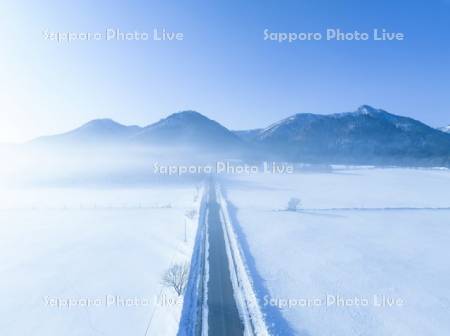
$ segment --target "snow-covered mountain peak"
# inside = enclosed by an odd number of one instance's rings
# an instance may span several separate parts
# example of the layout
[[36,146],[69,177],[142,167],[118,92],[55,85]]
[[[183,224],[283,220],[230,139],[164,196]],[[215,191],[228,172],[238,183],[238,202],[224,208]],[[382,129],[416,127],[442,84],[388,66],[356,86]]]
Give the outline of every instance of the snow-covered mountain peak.
[[369,105],[363,105],[359,107],[355,113],[358,114],[374,116],[383,117],[389,117],[389,116],[393,117],[396,115],[393,115],[381,109],[378,109],[373,107]]
[[188,127],[197,125],[217,123],[198,112],[190,110],[186,110],[188,111],[183,111],[171,114],[167,117],[162,119],[156,123],[151,125],[147,126],[148,129],[152,128],[169,127],[179,126]]
[[88,122],[80,127],[79,130],[84,129],[117,129],[125,127],[127,127],[111,119],[106,118],[104,119],[95,119]]
[[358,112],[362,114],[371,114],[379,112],[380,111],[368,105],[362,105],[357,109],[357,113]]

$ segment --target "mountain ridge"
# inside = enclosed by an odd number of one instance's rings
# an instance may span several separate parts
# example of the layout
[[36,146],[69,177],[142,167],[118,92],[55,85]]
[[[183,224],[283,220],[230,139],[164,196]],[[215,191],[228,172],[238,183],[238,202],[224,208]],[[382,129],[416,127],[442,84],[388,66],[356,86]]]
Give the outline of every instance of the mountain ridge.
[[190,110],[178,112],[144,127],[123,125],[110,119],[94,119],[74,130],[58,135],[39,138],[37,142],[52,143],[92,145],[92,143],[133,144],[168,147],[196,148],[200,156],[202,151],[221,153],[232,151],[244,153],[254,158],[284,160],[298,162],[325,162],[365,164],[407,164],[416,162],[426,164],[438,164],[450,165],[450,133],[444,133],[412,118],[400,116],[363,104],[355,111],[324,115],[309,113],[299,113],[283,119],[264,128],[248,130],[239,130],[231,131],[216,121],[208,118],[198,112]]
[[319,115],[307,113],[296,114],[272,125],[262,131],[255,140],[265,151],[279,154],[278,157],[295,161],[304,160],[318,162],[329,161],[347,163],[370,163],[391,164],[399,162],[406,163],[416,161],[424,162],[429,158],[433,162],[449,164],[450,160],[450,137],[417,120],[408,117],[398,116],[376,108],[364,105],[353,112],[349,112],[326,115]]
[[32,140],[28,143],[37,144],[50,144],[56,141],[59,141],[61,145],[80,144],[97,140],[112,142],[119,141],[134,132],[140,129],[140,127],[135,125],[127,126],[108,118],[100,118],[98,119],[93,119],[74,129],[63,133],[52,135],[42,136]]

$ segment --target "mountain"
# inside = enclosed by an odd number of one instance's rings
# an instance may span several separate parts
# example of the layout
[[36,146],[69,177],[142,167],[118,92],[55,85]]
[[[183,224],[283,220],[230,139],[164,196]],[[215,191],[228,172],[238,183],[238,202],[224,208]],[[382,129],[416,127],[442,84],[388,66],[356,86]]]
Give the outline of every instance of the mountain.
[[219,123],[210,119],[195,111],[182,111],[174,114],[144,128],[139,132],[132,136],[132,140],[144,144],[161,145],[165,146],[196,147],[219,150],[230,150],[237,149],[245,145],[241,139]]
[[321,115],[304,113],[294,115],[259,131],[251,142],[257,145],[262,152],[271,153],[273,158],[294,161],[347,163],[364,164],[450,164],[450,135],[444,133],[434,129],[416,120],[391,114],[383,110],[364,105],[354,112],[340,113],[328,115]]
[[101,119],[93,120],[75,130],[57,135],[38,138],[31,144],[60,145],[64,148],[79,148],[82,153],[88,148],[106,144],[121,148],[128,152],[128,146],[149,147],[174,147],[177,155],[190,152],[186,157],[194,156],[199,157],[208,153],[219,159],[230,157],[229,153],[242,158],[243,153],[247,159],[258,160],[264,159],[316,163],[419,165],[441,165],[450,166],[450,134],[430,127],[414,119],[395,115],[363,104],[357,111],[327,115],[304,113],[297,114],[262,129],[231,131],[215,121],[210,119],[195,111],[185,111],[176,113],[145,127],[123,125],[109,119]]
[[112,144],[121,142],[140,131],[142,127],[136,126],[126,126],[109,119],[95,119],[71,131],[65,133],[49,136],[40,137],[32,141],[33,144],[68,145],[72,144],[75,145],[86,145],[97,144],[112,143]]
[[118,145],[129,146],[133,145],[163,147],[179,147],[212,151],[219,153],[224,152],[234,152],[241,151],[246,147],[246,143],[236,135],[220,124],[194,111],[184,111],[172,114],[172,115],[146,127],[132,126],[126,126],[109,119],[99,119],[93,120],[74,130],[61,134],[37,138],[30,143],[34,145],[45,145],[53,147],[70,146],[83,148],[98,145]]

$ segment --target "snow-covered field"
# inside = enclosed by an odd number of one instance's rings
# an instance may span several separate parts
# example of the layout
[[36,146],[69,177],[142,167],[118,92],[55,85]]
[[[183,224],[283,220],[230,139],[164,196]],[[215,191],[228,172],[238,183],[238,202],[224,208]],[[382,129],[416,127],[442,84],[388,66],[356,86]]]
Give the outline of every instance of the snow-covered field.
[[[450,333],[450,298],[448,258],[450,254],[450,210],[425,209],[450,207],[450,170],[402,169],[341,169],[332,173],[307,172],[291,175],[277,175],[261,174],[234,178],[226,183],[228,199],[231,203],[232,216],[238,225],[238,234],[267,322],[273,333],[282,335],[292,333],[303,335],[445,335]],[[285,208],[290,197],[301,198],[303,210],[296,212],[279,211]]]
[[[258,174],[231,178],[224,182],[229,213],[268,326],[273,334],[326,335],[444,335],[450,333],[450,288],[450,272],[447,260],[450,250],[450,181],[450,171],[435,169],[397,169],[342,168],[329,172],[306,171],[292,175]],[[148,188],[62,189],[11,189],[0,191],[0,297],[0,335],[176,335],[182,305],[172,290],[161,285],[161,276],[172,263],[190,260],[197,223],[188,213],[199,207],[201,189],[193,185],[173,185]],[[300,198],[302,210],[295,212],[284,211],[290,197]],[[187,242],[183,241],[187,222]]]
[[[0,247],[0,335],[140,335],[154,335],[176,335],[182,304],[172,289],[163,287],[161,283],[161,276],[172,263],[190,260],[197,223],[187,213],[198,207],[200,192],[195,186],[174,186],[143,189],[57,189],[9,190],[1,192],[0,233],[2,240]],[[185,242],[185,220],[187,224],[187,242]],[[70,298],[70,308],[66,305]]]

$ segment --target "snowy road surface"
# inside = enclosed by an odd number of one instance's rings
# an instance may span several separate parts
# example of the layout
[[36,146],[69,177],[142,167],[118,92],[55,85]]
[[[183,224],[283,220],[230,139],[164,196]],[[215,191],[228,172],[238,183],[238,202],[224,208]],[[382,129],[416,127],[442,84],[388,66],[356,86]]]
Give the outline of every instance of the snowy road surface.
[[216,199],[215,188],[211,187],[208,208],[208,215],[207,219],[208,223],[209,255],[209,270],[208,293],[207,303],[208,307],[208,334],[214,336],[239,335],[243,335],[243,327],[236,304],[234,297],[229,268],[223,231],[219,213],[220,207]]

